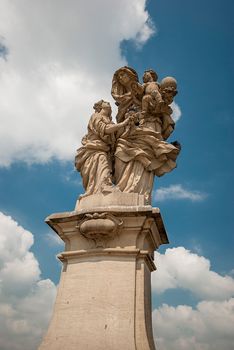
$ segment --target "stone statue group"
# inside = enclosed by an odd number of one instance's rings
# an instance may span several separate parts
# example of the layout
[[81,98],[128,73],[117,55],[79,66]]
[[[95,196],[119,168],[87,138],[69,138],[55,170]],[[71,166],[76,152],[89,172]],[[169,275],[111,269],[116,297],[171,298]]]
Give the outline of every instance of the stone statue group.
[[76,169],[81,173],[85,190],[85,196],[101,193],[105,194],[116,191],[143,194],[147,203],[150,203],[154,177],[163,175],[176,167],[176,159],[180,151],[180,144],[176,142],[171,143],[165,142],[174,129],[175,124],[171,116],[173,111],[170,106],[177,92],[177,81],[171,77],[165,77],[159,84],[157,74],[153,69],[145,71],[142,85],[139,81],[138,76],[135,70],[126,66],[117,70],[113,76],[111,93],[118,107],[118,112],[116,118],[117,123],[112,122],[112,111],[110,103],[102,100],[95,103],[93,107],[94,111],[88,123],[88,133],[82,138],[82,146],[77,151],[75,162]]

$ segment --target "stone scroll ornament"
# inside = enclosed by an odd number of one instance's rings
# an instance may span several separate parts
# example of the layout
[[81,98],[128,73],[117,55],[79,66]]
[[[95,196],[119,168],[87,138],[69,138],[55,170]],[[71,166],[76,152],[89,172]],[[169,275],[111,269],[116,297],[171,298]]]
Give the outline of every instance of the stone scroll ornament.
[[171,104],[177,92],[177,81],[171,77],[165,77],[159,84],[157,73],[151,69],[144,72],[143,83],[139,82],[138,76],[135,70],[126,66],[117,70],[113,76],[111,93],[118,107],[118,112],[116,118],[117,123],[112,122],[112,110],[109,102],[101,100],[93,104],[94,111],[88,123],[88,131],[82,140],[82,146],[77,151],[75,162],[76,169],[81,173],[85,192],[82,197],[101,193],[105,195],[116,191],[119,192],[136,193],[144,195],[146,203],[151,204],[151,195],[155,176],[159,177],[173,170],[176,166],[176,160],[181,148],[177,141],[170,143],[166,141],[174,129],[175,124],[171,116],[172,112]]

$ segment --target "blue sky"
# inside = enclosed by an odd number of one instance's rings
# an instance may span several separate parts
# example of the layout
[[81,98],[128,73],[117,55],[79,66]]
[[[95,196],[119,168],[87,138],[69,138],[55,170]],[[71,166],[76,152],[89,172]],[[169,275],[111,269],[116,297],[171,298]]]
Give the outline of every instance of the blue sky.
[[[234,51],[233,38],[234,24],[233,17],[234,3],[230,0],[197,1],[173,0],[129,1],[128,5],[119,3],[125,10],[120,11],[114,1],[109,8],[105,0],[101,0],[94,16],[91,9],[96,6],[91,1],[61,2],[57,9],[53,0],[50,5],[25,2],[20,5],[13,1],[14,6],[3,0],[0,5],[0,90],[2,97],[0,103],[1,134],[0,169],[0,210],[3,214],[4,223],[0,228],[3,243],[8,234],[5,228],[15,226],[15,235],[20,234],[14,223],[33,234],[35,243],[24,253],[33,252],[35,262],[39,263],[41,273],[31,281],[31,289],[36,281],[50,281],[52,296],[60,275],[60,265],[54,256],[63,249],[44,222],[45,217],[53,213],[73,210],[77,197],[83,192],[80,175],[73,170],[73,159],[96,99],[105,98],[114,105],[110,92],[112,75],[117,68],[126,63],[138,71],[140,79],[145,69],[152,68],[156,70],[160,79],[169,75],[177,79],[179,92],[175,100],[181,113],[171,140],[180,140],[182,147],[177,169],[155,181],[153,205],[160,208],[171,244],[159,248],[158,261],[169,268],[171,260],[178,264],[178,271],[173,271],[174,286],[159,276],[163,291],[153,282],[153,308],[159,310],[158,315],[153,317],[154,327],[158,329],[158,349],[213,349],[209,336],[214,334],[214,329],[206,319],[206,336],[202,340],[191,325],[189,332],[193,335],[188,338],[186,326],[179,331],[176,325],[176,320],[184,321],[183,310],[189,310],[191,319],[196,316],[204,322],[203,305],[214,309],[230,303],[228,323],[234,318],[232,299],[234,293],[233,268],[233,222],[231,218],[233,206],[233,99],[232,95]],[[43,320],[39,318],[36,327],[41,327],[41,334],[30,337],[25,330],[20,333],[21,345],[4,340],[0,349],[21,349],[26,343],[29,349],[34,349],[43,330]],[[219,346],[227,350],[231,350],[234,340],[230,333],[219,334]],[[190,258],[199,269],[199,276],[189,280]],[[168,325],[167,331],[174,335],[171,342],[165,338],[163,331],[159,324],[163,319]],[[188,266],[187,275],[180,276],[179,269],[181,258]],[[206,294],[201,290],[193,291],[193,286],[206,284],[210,292]],[[98,21],[94,24],[83,22],[80,13]],[[3,295],[1,304],[16,307]],[[175,317],[169,316],[164,304],[172,308]],[[61,23],[72,23],[65,27],[57,28],[56,19]],[[5,333],[14,340],[14,327]],[[28,313],[21,317],[18,309],[17,320],[27,320]],[[210,290],[220,288],[220,295],[214,295]],[[34,23],[40,14],[40,27]],[[211,265],[209,270],[206,264],[209,260]],[[101,22],[100,29],[94,26]],[[156,271],[154,281],[158,280]],[[67,12],[62,11],[66,5]]]

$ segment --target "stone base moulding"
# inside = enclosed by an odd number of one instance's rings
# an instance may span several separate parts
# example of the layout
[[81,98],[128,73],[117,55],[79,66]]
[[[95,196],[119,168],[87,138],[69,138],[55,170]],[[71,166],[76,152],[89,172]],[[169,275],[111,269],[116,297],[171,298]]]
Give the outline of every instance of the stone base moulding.
[[148,206],[132,206],[106,207],[104,212],[102,207],[97,206],[92,209],[82,209],[78,211],[55,214],[48,217],[46,221],[61,238],[65,243],[65,251],[58,256],[63,263],[63,267],[52,319],[45,337],[38,350],[137,350],[151,350],[155,349],[152,331],[151,308],[151,281],[150,274],[155,268],[153,259],[154,251],[162,244],[169,243],[159,209]]

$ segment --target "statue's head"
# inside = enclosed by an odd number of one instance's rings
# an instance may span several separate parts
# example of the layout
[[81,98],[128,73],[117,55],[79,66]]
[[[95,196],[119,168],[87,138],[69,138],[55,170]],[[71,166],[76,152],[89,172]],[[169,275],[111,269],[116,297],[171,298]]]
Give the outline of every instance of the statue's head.
[[156,72],[154,70],[150,69],[148,71],[147,69],[144,73],[143,78],[143,82],[145,83],[153,81],[157,82],[156,81],[158,80],[158,76]]
[[95,112],[99,113],[100,112],[102,108],[102,103],[105,101],[101,100],[97,102],[96,102],[93,107],[93,108],[95,111]]
[[172,103],[175,95],[177,94],[177,81],[172,77],[166,77],[161,81],[160,88],[161,94],[163,99],[168,105]]
[[131,82],[138,82],[138,76],[134,69],[133,69],[129,67],[125,66],[119,69],[115,72],[114,76],[118,82],[119,83],[124,86],[128,85]]
[[96,102],[93,107],[96,113],[102,112],[101,111],[101,110],[105,110],[109,112],[111,115],[111,106],[109,102],[103,100],[99,100],[101,101]]
[[163,89],[170,88],[170,89],[174,89],[176,92],[177,86],[177,82],[175,78],[171,77],[166,77],[164,78],[163,78],[160,84],[162,90]]

